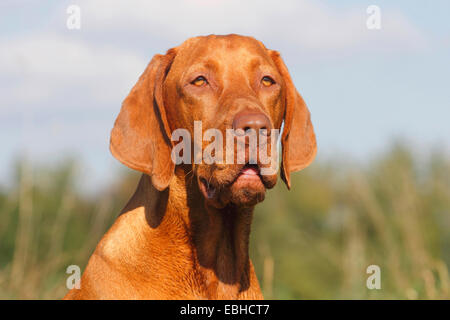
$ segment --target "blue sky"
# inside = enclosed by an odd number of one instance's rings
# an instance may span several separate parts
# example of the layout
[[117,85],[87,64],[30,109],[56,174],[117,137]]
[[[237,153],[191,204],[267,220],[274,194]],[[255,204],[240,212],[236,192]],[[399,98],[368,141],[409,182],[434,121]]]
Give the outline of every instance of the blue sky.
[[[236,33],[255,36],[270,48],[281,52],[299,90],[310,108],[319,146],[318,159],[328,159],[338,153],[365,160],[383,150],[397,137],[405,138],[418,152],[425,153],[438,146],[448,152],[450,148],[450,78],[450,1],[314,1],[310,0],[260,1],[215,0],[153,1],[50,1],[44,2],[3,0],[0,5],[0,139],[2,146],[0,161],[0,185],[10,178],[13,160],[24,153],[33,163],[55,163],[73,155],[81,159],[80,177],[93,186],[109,181],[121,165],[111,156],[108,149],[109,133],[122,102],[152,56],[179,44],[191,35]],[[67,6],[75,4],[81,8],[81,30],[70,30],[66,28]],[[377,4],[381,10],[381,30],[368,30],[366,7]]]

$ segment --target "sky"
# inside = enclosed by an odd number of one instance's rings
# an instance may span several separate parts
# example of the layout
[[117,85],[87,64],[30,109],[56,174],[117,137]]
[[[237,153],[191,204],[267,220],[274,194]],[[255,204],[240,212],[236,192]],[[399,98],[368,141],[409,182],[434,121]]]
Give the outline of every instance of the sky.
[[[388,147],[396,139],[404,139],[417,150],[426,153],[435,148],[450,151],[450,22],[450,1],[423,1],[316,1],[311,0],[249,1],[230,0],[128,1],[95,0],[49,1],[1,0],[0,5],[0,140],[2,147],[0,157],[0,186],[11,180],[13,161],[25,155],[32,164],[57,163],[71,157],[81,159],[79,174],[89,189],[109,182],[121,166],[109,153],[109,134],[122,102],[154,54],[161,53],[195,35],[236,33],[255,37],[269,48],[280,52],[311,112],[318,143],[318,159],[329,159],[338,154],[364,160],[370,158]],[[381,11],[380,29],[369,30],[366,25],[369,5],[377,5]],[[80,7],[81,29],[67,28],[67,9],[71,4]]]

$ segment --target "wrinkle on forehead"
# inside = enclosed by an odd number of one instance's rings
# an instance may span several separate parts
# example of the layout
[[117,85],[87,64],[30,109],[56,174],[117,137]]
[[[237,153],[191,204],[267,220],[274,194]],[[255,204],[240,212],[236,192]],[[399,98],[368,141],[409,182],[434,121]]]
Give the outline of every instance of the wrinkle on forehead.
[[207,66],[213,61],[224,61],[226,65],[231,64],[235,66],[237,62],[240,65],[257,64],[268,64],[273,66],[273,62],[267,52],[267,50],[262,43],[251,37],[240,36],[232,34],[233,35],[216,35],[202,36],[191,38],[187,40],[177,48],[177,56],[175,59],[174,64],[180,61],[188,65],[196,65],[202,63]]
[[205,59],[197,61],[190,65],[183,73],[183,74],[198,71],[211,71],[217,74],[221,69],[219,64],[216,59],[207,58],[209,59]]

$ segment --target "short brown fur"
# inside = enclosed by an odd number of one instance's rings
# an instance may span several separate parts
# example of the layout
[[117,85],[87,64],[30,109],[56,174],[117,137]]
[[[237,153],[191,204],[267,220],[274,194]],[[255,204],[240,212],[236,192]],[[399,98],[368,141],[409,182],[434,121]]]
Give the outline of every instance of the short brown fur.
[[[90,259],[81,280],[81,289],[72,289],[64,299],[259,299],[263,298],[248,252],[250,228],[255,204],[264,198],[265,190],[276,185],[276,175],[264,178],[264,190],[253,190],[248,186],[246,192],[231,183],[243,168],[239,165],[174,165],[170,157],[172,130],[185,127],[192,133],[194,120],[202,120],[206,128],[217,128],[222,131],[230,127],[234,115],[243,110],[257,111],[266,115],[275,129],[285,123],[281,140],[283,149],[281,177],[290,188],[290,173],[302,169],[311,163],[316,153],[316,143],[308,109],[298,93],[278,52],[266,49],[262,43],[252,38],[237,35],[211,36],[191,38],[162,56],[156,54],[124,102],[111,134],[111,153],[124,164],[143,173],[136,191],[114,224],[101,240]],[[190,88],[190,71],[194,77],[200,71],[208,75],[210,81],[208,88]],[[199,187],[201,177],[206,178],[221,191],[207,200]],[[260,88],[258,80],[266,71],[274,78],[276,85],[269,89]]]

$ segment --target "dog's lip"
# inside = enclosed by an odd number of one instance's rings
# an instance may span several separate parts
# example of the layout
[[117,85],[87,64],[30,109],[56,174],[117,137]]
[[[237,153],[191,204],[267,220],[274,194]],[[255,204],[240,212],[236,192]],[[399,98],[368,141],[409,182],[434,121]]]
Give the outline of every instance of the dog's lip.
[[[239,180],[240,181],[259,181],[265,186],[266,186],[265,182],[260,173],[260,169],[259,165],[247,163],[243,166],[233,180],[225,186],[229,187]],[[200,185],[200,189],[204,196],[208,199],[213,199],[216,195],[218,188],[212,183],[204,177],[199,178]]]
[[234,184],[237,180],[250,180],[257,179],[263,182],[263,180],[260,174],[260,168],[259,166],[255,164],[251,164],[247,163],[241,169],[234,179],[230,184],[230,185]]
[[258,176],[259,176],[260,172],[260,170],[258,166],[256,165],[252,165],[246,164],[241,170],[239,174],[240,175]]

